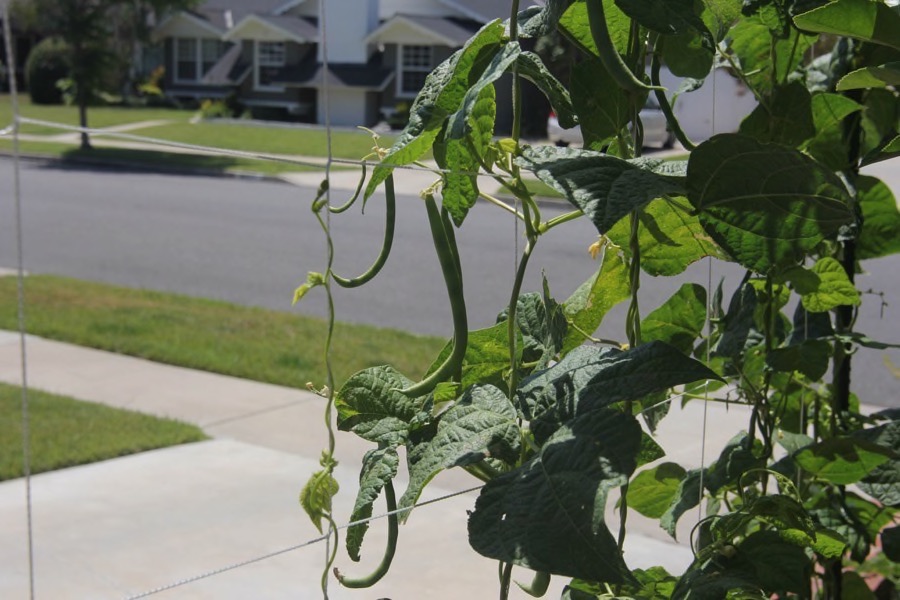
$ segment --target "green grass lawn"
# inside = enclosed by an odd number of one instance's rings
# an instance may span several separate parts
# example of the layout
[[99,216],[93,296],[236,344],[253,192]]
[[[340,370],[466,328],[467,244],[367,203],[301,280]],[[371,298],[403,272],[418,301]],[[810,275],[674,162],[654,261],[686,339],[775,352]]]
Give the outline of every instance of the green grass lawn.
[[[29,390],[29,417],[31,472],[38,473],[103,460],[163,447],[206,439],[205,434],[197,427],[184,423],[70,398]],[[23,473],[23,453],[21,407],[21,388],[0,383],[0,481],[21,477]]]
[[[48,338],[144,358],[164,363],[205,370],[253,380],[300,388],[311,382],[320,387],[326,383],[323,353],[326,330],[324,321],[297,315],[171,294],[138,290],[50,276],[31,276],[25,279],[26,320],[29,333]],[[339,323],[335,329],[332,360],[338,385],[355,372],[367,367],[390,363],[411,378],[421,377],[446,342],[437,338],[417,336],[400,331]],[[16,329],[16,278],[0,278],[0,329]]]

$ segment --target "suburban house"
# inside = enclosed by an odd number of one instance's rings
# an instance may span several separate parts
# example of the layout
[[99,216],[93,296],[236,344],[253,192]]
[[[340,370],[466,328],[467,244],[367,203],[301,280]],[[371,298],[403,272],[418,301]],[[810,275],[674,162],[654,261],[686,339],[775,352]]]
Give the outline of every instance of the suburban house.
[[[164,49],[166,94],[179,99],[218,99],[233,94],[256,115],[319,123],[324,122],[323,90],[327,85],[329,116],[334,125],[369,125],[415,97],[428,73],[460,46],[486,22],[509,15],[510,0],[325,0],[207,0],[191,11],[177,12],[161,21],[154,32]],[[537,0],[524,0],[520,8],[541,3]],[[322,65],[327,57],[328,71]]]

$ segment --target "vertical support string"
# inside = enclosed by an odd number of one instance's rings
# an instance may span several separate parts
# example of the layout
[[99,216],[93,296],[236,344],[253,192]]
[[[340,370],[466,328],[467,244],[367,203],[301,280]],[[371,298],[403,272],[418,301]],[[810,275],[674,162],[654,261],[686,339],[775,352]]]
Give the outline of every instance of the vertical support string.
[[25,483],[27,544],[29,580],[29,597],[33,600],[35,596],[34,552],[32,504],[30,427],[27,367],[27,347],[25,322],[24,275],[24,262],[20,167],[19,128],[19,112],[16,57],[13,51],[9,9],[9,3],[3,9],[3,31],[8,68],[13,119],[12,127],[13,175],[14,207],[16,236],[17,270],[17,321],[19,332],[21,375],[22,436],[24,479]]
[[[333,160],[332,133],[330,111],[330,71],[328,55],[328,31],[326,5],[326,0],[319,0],[320,43],[322,62],[321,75],[322,79],[320,103],[322,115],[326,131],[326,161],[324,169],[324,189],[327,268],[324,285],[328,304],[328,330],[325,351],[325,361],[327,384],[327,397],[325,417],[328,434],[328,452],[331,466],[326,468],[333,468],[334,461],[335,439],[332,423],[335,397],[331,347],[335,321],[335,314],[330,275],[332,269],[334,252],[330,235],[331,219],[331,212],[327,207],[331,205],[330,176]],[[328,600],[328,586],[330,575],[330,568],[336,557],[338,542],[338,535],[333,516],[329,514],[325,550],[325,568],[322,575],[321,586],[324,599]]]

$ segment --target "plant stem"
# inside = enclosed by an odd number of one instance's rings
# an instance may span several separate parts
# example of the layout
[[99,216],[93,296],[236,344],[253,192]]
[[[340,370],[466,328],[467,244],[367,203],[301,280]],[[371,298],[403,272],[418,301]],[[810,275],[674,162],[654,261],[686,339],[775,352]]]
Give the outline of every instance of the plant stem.
[[513,565],[512,563],[505,563],[502,568],[500,600],[508,600],[512,580],[511,577]]
[[508,310],[508,320],[507,324],[508,340],[510,351],[510,363],[511,369],[510,374],[509,391],[510,399],[512,399],[518,384],[518,377],[516,359],[517,323],[516,325],[517,304],[530,256],[533,251],[536,242],[536,238],[529,237],[526,246],[519,263],[511,295]]
[[581,217],[584,213],[580,210],[575,210],[553,218],[543,223],[539,226],[537,231],[541,234],[545,233],[554,227]]

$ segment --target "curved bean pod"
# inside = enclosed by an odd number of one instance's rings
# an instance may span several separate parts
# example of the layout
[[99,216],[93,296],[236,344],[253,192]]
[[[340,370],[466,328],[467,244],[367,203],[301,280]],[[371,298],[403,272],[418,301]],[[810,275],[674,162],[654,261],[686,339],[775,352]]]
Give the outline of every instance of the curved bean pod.
[[400,391],[405,395],[411,397],[418,397],[433,391],[437,384],[459,373],[467,347],[468,339],[467,315],[461,280],[461,267],[459,263],[454,233],[446,230],[446,226],[452,227],[449,218],[445,221],[438,209],[433,195],[429,194],[425,198],[425,204],[434,244],[441,267],[452,311],[454,330],[451,353],[437,369],[420,382]]
[[588,0],[587,5],[588,18],[591,33],[598,50],[600,59],[602,63],[618,85],[627,91],[632,93],[657,89],[653,86],[648,86],[637,78],[624,62],[615,47],[610,36],[606,21],[604,9],[602,0]]
[[396,218],[396,202],[393,177],[391,174],[385,181],[386,207],[386,220],[383,244],[380,252],[374,263],[366,272],[352,279],[346,279],[332,273],[332,277],[337,284],[345,288],[353,288],[361,286],[375,277],[383,267],[389,256],[392,247]]
[[[388,514],[388,537],[385,552],[380,563],[372,573],[364,577],[356,578],[350,578],[342,575],[336,567],[334,573],[340,584],[345,587],[355,589],[371,587],[381,580],[389,570],[396,550],[399,530],[398,518],[396,514]],[[392,513],[397,509],[395,493],[392,483],[389,479],[384,488],[388,513]]]
[[355,192],[351,198],[343,205],[336,207],[329,206],[329,211],[333,214],[339,214],[344,212],[350,208],[356,201],[358,199],[366,179],[367,171],[367,163],[363,162],[361,176]]

